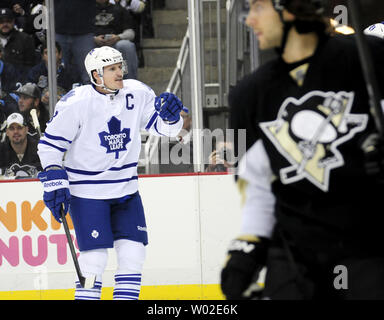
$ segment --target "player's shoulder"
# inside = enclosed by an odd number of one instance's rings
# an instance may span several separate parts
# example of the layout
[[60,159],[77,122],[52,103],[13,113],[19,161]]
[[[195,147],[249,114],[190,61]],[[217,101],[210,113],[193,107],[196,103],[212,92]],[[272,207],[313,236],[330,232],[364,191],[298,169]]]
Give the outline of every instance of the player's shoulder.
[[[357,49],[356,34],[346,35],[338,34],[336,35],[330,36],[328,40],[329,45],[334,46],[344,47],[346,46],[350,48],[352,47],[356,47]],[[376,36],[370,35],[365,35],[365,37],[367,41],[370,45],[373,45],[384,46],[384,40]]]
[[[330,37],[326,45],[326,50],[324,56],[329,59],[332,59],[340,56],[342,60],[352,61],[356,63],[359,61],[358,49],[357,44],[356,35],[354,34],[352,35],[338,35]],[[384,53],[384,40],[380,38],[375,36],[367,35],[365,37],[371,53],[375,61],[380,61],[381,65],[382,64]]]
[[84,85],[82,86],[76,87],[67,92],[60,100],[60,102],[62,102],[70,104],[78,102],[87,99],[91,94],[94,89],[93,89],[91,85]]
[[350,53],[356,51],[357,51],[356,41],[354,36],[352,35],[348,35],[336,34],[338,35],[333,35],[328,37],[324,42],[325,43],[321,46],[324,48],[324,53],[327,57],[331,57],[333,55],[338,54],[341,52],[345,53],[349,52]]
[[124,83],[124,87],[123,90],[132,92],[133,91],[142,91],[147,92],[153,94],[155,94],[152,88],[147,85],[144,83],[138,80],[132,79],[126,79],[122,82]]
[[58,102],[56,106],[57,107],[64,107],[80,105],[84,104],[84,101],[88,99],[92,96],[92,91],[96,91],[95,90],[91,85],[84,85],[72,89],[65,94]]
[[[325,43],[325,47],[327,50],[327,56],[333,52],[331,51],[338,52],[342,51],[347,53],[356,52],[358,51],[357,45],[356,34],[349,35],[345,35],[339,34],[335,35],[329,37]],[[384,40],[377,37],[368,35],[369,36],[365,36],[368,45],[373,48],[371,49],[378,48],[384,49]]]

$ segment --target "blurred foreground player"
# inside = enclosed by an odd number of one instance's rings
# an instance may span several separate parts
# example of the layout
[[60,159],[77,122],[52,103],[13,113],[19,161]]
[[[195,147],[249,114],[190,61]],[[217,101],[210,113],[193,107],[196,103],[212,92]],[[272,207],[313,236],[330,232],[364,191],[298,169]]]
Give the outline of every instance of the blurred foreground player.
[[[377,140],[375,123],[369,109],[368,97],[354,36],[330,36],[327,31],[328,23],[323,15],[324,9],[322,0],[249,0],[250,8],[246,23],[255,31],[261,49],[277,48],[278,58],[262,66],[254,73],[244,78],[230,94],[231,122],[234,129],[246,128],[249,148],[240,164],[239,175],[246,199],[243,210],[241,236],[230,244],[228,260],[221,273],[221,288],[228,299],[242,299],[255,297],[268,299],[384,299],[384,253],[381,234],[384,223],[382,199],[384,193],[382,159],[383,144]],[[384,41],[370,35],[367,39],[372,53],[379,83],[384,81]],[[266,265],[265,289],[261,290],[255,280]]]
[[166,92],[157,97],[151,88],[136,80],[123,80],[125,69],[125,63],[120,52],[113,48],[104,46],[90,51],[85,60],[85,66],[90,77],[92,85],[85,85],[71,90],[58,102],[53,116],[48,125],[44,136],[39,143],[38,152],[44,171],[38,175],[44,186],[44,202],[57,220],[61,223],[60,212],[63,205],[66,212],[70,210],[80,251],[79,264],[84,278],[96,276],[94,289],[84,290],[77,281],[75,299],[100,299],[103,272],[106,266],[108,257],[107,248],[116,248],[118,268],[115,276],[114,299],[138,299],[140,290],[142,268],[145,256],[145,246],[148,242],[146,225],[142,203],[138,190],[137,166],[141,144],[140,130],[144,129],[155,135],[177,136],[183,124],[180,112],[183,108],[182,102],[174,95]]

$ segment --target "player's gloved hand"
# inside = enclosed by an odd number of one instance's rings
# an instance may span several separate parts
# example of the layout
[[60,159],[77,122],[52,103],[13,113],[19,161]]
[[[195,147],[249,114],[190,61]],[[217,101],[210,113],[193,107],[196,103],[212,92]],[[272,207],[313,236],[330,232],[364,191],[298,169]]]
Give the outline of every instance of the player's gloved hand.
[[160,117],[164,120],[170,122],[177,122],[180,118],[180,112],[183,111],[188,113],[188,109],[184,107],[182,103],[179,98],[175,95],[169,92],[164,92],[155,98],[155,108],[158,112]]
[[363,141],[361,145],[361,149],[363,150],[365,158],[365,164],[364,162],[366,173],[371,176],[375,176],[379,181],[384,182],[384,140],[376,133],[372,133],[366,137]]
[[53,170],[44,171],[39,173],[38,176],[39,179],[43,184],[44,193],[43,198],[45,204],[50,210],[55,219],[60,223],[62,222],[61,215],[61,209],[63,205],[65,214],[68,212],[69,206],[70,195],[68,177],[66,171],[63,169],[51,169]]
[[254,283],[258,278],[259,274],[266,264],[267,252],[269,243],[269,239],[252,236],[244,236],[236,239],[231,242],[228,251],[228,259],[221,273],[221,289],[227,300],[236,300],[251,299],[261,294],[262,288]]

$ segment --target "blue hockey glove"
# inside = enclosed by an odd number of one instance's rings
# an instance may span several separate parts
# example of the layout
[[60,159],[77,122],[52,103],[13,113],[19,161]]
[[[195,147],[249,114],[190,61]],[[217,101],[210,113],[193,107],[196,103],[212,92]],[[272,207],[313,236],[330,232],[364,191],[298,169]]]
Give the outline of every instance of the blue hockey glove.
[[44,191],[43,199],[45,204],[50,210],[55,219],[60,223],[62,222],[61,215],[61,209],[63,205],[65,214],[68,213],[70,196],[69,187],[68,177],[66,171],[62,169],[57,170],[51,170],[40,172],[38,175],[39,180],[43,183],[43,187]]
[[189,112],[187,108],[185,108],[180,100],[177,96],[173,94],[168,92],[164,92],[155,98],[155,109],[158,111],[159,115],[163,120],[171,122],[177,122],[180,118],[180,112],[183,111],[187,113]]

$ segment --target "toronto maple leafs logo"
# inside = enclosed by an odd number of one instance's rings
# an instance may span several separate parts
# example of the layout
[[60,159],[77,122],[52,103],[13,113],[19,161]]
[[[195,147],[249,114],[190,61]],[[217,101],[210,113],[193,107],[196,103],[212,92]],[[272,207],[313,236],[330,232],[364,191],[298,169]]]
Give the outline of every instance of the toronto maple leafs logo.
[[260,127],[281,154],[289,161],[290,165],[280,170],[280,178],[283,184],[287,184],[306,179],[325,192],[328,191],[331,170],[344,165],[344,158],[339,150],[338,146],[353,138],[357,133],[362,131],[367,127],[368,115],[351,113],[354,97],[354,92],[329,92],[313,91],[298,99],[290,97],[286,99],[281,106],[276,120],[260,123]]
[[131,141],[130,134],[130,129],[128,128],[121,130],[121,121],[116,118],[117,117],[112,117],[108,123],[109,133],[104,131],[98,134],[101,141],[101,145],[107,149],[107,153],[115,153],[115,159],[119,159],[119,152],[126,151],[126,145]]

